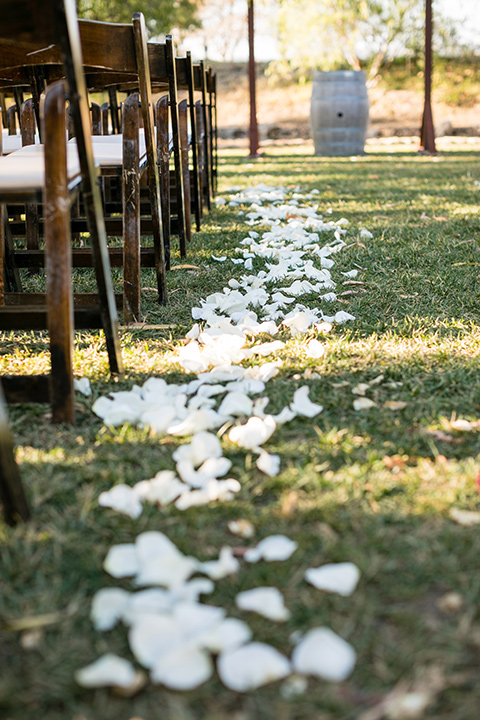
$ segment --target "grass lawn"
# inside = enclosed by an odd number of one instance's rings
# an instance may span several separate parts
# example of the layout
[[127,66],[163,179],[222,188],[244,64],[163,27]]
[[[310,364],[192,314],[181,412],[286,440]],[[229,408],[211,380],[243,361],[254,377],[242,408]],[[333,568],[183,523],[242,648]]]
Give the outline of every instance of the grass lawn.
[[[236,208],[214,208],[189,249],[188,266],[169,272],[169,307],[155,305],[154,277],[145,271],[143,297],[147,327],[122,330],[126,374],[119,380],[109,379],[103,338],[79,332],[75,374],[91,378],[94,399],[78,396],[77,427],[51,427],[46,406],[12,407],[10,413],[18,460],[33,511],[33,521],[13,529],[0,524],[0,716],[6,720],[356,720],[421,717],[443,720],[477,720],[479,715],[480,605],[480,526],[464,527],[449,516],[451,508],[480,512],[480,364],[480,152],[475,145],[453,145],[436,158],[418,155],[408,146],[371,145],[363,158],[314,158],[310,146],[271,147],[254,163],[236,149],[220,152],[219,196],[230,187],[263,183],[320,191],[315,199],[326,218],[348,220],[347,247],[335,256],[334,277],[339,298],[334,307],[356,315],[356,322],[336,326],[323,338],[327,351],[319,361],[305,357],[304,340],[281,333],[283,368],[266,386],[273,412],[279,412],[300,385],[310,385],[310,398],[325,408],[314,420],[298,418],[278,429],[265,447],[282,457],[280,475],[270,478],[257,471],[251,454],[225,442],[226,454],[233,462],[232,474],[243,486],[235,501],[181,511],[148,506],[136,521],[97,506],[98,493],[122,481],[130,485],[174,464],[171,455],[179,440],[132,427],[106,428],[90,409],[95,397],[144,382],[152,373],[182,383],[187,376],[166,359],[192,325],[190,309],[203,297],[224,287],[229,269],[211,259],[211,254],[231,256],[248,229]],[[101,568],[108,546],[133,540],[141,530],[165,531],[182,551],[205,560],[216,558],[220,546],[240,544],[227,530],[228,520],[245,517],[255,525],[256,540],[280,532],[299,542],[299,550],[285,563],[243,565],[239,573],[219,581],[207,601],[248,622],[256,637],[291,655],[290,633],[325,624],[351,643],[359,656],[350,679],[338,685],[311,679],[306,693],[285,700],[277,683],[244,695],[225,690],[217,676],[197,690],[182,694],[149,684],[130,700],[106,690],[83,690],[74,683],[73,672],[109,650],[130,658],[124,627],[105,633],[94,632],[89,617],[91,596],[98,588],[116,584]],[[2,335],[0,372],[43,371],[49,360],[44,335],[12,333]],[[349,598],[321,593],[303,580],[305,568],[342,560],[355,562],[363,573],[356,592]],[[281,588],[292,617],[283,625],[235,609],[235,594],[260,584]],[[421,715],[385,715],[380,703],[394,690],[400,697],[410,690],[428,696],[429,706]],[[365,393],[376,404],[366,412],[353,409],[354,389],[381,376]],[[357,267],[361,284],[351,284],[339,273]],[[457,418],[470,421],[469,431],[458,430]],[[373,233],[373,240],[359,236],[363,226]]]

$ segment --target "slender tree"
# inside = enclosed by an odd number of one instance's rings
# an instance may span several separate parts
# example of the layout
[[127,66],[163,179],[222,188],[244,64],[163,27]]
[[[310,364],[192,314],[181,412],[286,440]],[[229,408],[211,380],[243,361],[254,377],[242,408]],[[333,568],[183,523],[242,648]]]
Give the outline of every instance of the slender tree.
[[250,109],[250,130],[249,134],[250,140],[250,157],[257,157],[259,148],[259,138],[257,117],[256,108],[256,68],[254,50],[254,0],[248,0],[248,26],[249,58],[248,64],[249,72]]
[[425,50],[424,73],[424,109],[421,129],[420,148],[429,153],[436,153],[435,138],[431,101],[432,67],[432,42],[433,28],[432,5],[432,0],[426,0],[425,33]]

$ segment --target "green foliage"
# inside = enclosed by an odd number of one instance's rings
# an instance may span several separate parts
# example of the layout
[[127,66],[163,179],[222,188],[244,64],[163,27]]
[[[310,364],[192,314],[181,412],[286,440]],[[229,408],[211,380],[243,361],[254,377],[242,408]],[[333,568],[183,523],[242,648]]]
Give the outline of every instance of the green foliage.
[[[416,57],[423,51],[424,37],[424,0],[279,0],[279,9],[277,17],[279,37],[283,52],[282,60],[273,64],[270,71],[273,75],[285,73],[289,70],[300,79],[307,77],[316,69],[327,70],[351,68],[355,70],[366,69],[371,81],[388,59],[406,53]],[[454,24],[435,11],[435,41],[437,49],[449,53],[460,47]]]
[[149,32],[154,35],[170,32],[173,27],[186,28],[199,25],[196,15],[201,0],[177,0],[173,2],[169,0],[76,0],[79,17],[96,20],[112,22],[131,22],[133,13],[140,12],[144,14]]

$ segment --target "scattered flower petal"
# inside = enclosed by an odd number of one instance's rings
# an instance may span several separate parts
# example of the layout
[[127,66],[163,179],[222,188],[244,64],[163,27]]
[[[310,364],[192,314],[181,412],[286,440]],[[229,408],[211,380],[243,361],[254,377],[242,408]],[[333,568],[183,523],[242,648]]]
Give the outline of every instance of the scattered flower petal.
[[342,563],[328,564],[315,568],[310,568],[305,571],[305,579],[318,589],[336,593],[347,597],[353,593],[358,583],[360,576],[360,571],[356,565],[348,562]]
[[293,400],[289,408],[298,415],[299,415],[311,418],[323,411],[323,406],[311,402],[308,396],[310,390],[309,386],[303,386],[298,388],[294,394]]
[[271,477],[278,475],[280,468],[280,456],[271,454],[263,450],[262,451],[256,461],[256,465],[259,470],[265,474]]
[[100,506],[113,509],[120,513],[128,516],[134,519],[138,518],[142,512],[142,505],[137,494],[133,488],[125,484],[120,484],[115,486],[108,491],[102,492],[99,496],[98,501]]
[[248,550],[245,554],[245,560],[249,562],[258,562],[261,558],[269,562],[274,561],[283,561],[289,559],[298,547],[297,543],[283,535],[272,535],[261,540],[256,547]]
[[111,653],[107,653],[91,664],[80,669],[75,672],[75,681],[81,686],[87,688],[96,688],[108,686],[113,686],[126,687],[132,684],[135,678],[135,669],[129,661]]
[[356,660],[356,655],[351,645],[341,638],[328,628],[323,627],[310,630],[299,643],[292,653],[292,662],[294,670],[300,674],[313,675],[326,680],[337,682],[345,680],[353,670]]
[[236,604],[239,609],[256,612],[261,615],[269,619],[277,621],[286,621],[290,616],[290,611],[285,607],[283,595],[276,587],[259,587],[251,590],[241,592],[236,597]]
[[274,648],[263,643],[253,642],[240,648],[225,652],[220,655],[217,662],[217,668],[221,680],[226,687],[237,692],[247,692],[258,688],[266,684],[286,677],[290,672],[290,664],[287,658],[281,654]]

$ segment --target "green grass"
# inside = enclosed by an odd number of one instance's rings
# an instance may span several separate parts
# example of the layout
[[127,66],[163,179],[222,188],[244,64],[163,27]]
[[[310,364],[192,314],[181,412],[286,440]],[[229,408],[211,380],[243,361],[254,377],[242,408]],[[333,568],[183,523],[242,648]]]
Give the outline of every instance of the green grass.
[[[358,160],[314,158],[310,147],[272,148],[256,163],[231,150],[220,154],[219,195],[230,186],[262,182],[320,190],[317,200],[326,217],[349,219],[348,247],[335,256],[335,274],[358,266],[363,285],[343,285],[337,307],[357,315],[356,323],[335,327],[324,339],[328,352],[317,362],[304,357],[301,339],[286,339],[281,373],[266,386],[274,413],[281,409],[299,385],[310,384],[310,398],[326,408],[314,421],[300,418],[277,430],[266,448],[283,456],[280,476],[268,479],[257,471],[250,455],[224,443],[243,490],[233,503],[186,511],[147,509],[136,522],[97,507],[97,494],[119,482],[133,483],[174,465],[171,456],[178,440],[152,437],[147,431],[128,427],[107,430],[91,412],[91,399],[78,398],[78,426],[51,428],[47,406],[13,407],[10,413],[22,475],[33,510],[33,521],[13,529],[0,525],[1,558],[0,601],[0,716],[9,720],[126,720],[133,718],[176,720],[355,720],[401,682],[418,689],[425,674],[437,668],[443,678],[424,717],[439,720],[477,720],[480,695],[477,679],[480,650],[479,531],[454,524],[448,515],[451,506],[480,511],[477,480],[480,470],[480,431],[460,433],[449,424],[454,416],[476,421],[480,414],[480,272],[479,153],[460,148],[432,158],[405,151],[390,154],[378,146]],[[357,668],[347,682],[337,685],[311,680],[306,694],[286,701],[275,684],[244,696],[227,691],[216,678],[194,692],[180,694],[150,685],[132,699],[119,698],[107,690],[85,691],[74,685],[73,672],[109,649],[129,657],[124,628],[95,634],[88,616],[92,593],[112,582],[100,567],[109,545],[129,541],[146,528],[162,530],[185,552],[207,560],[216,557],[221,544],[238,545],[227,529],[228,519],[243,517],[255,523],[257,539],[279,531],[298,541],[300,548],[287,563],[248,565],[236,576],[220,581],[208,602],[224,606],[230,615],[243,616],[233,605],[236,592],[261,584],[280,586],[293,617],[283,626],[245,614],[255,636],[291,654],[290,632],[326,624],[352,643],[358,654]],[[210,260],[210,254],[230,254],[247,231],[234,209],[213,210],[189,249],[188,263],[199,268],[173,270],[169,275],[169,305],[165,309],[155,304],[153,275],[145,272],[143,299],[146,321],[166,329],[122,329],[126,374],[120,381],[109,378],[103,339],[96,334],[79,333],[75,373],[91,377],[95,397],[159,374],[174,381],[185,377],[166,358],[191,325],[190,307],[225,284],[225,266]],[[305,568],[347,559],[360,565],[363,579],[351,599],[321,594],[302,580]],[[43,371],[49,363],[45,336],[25,332],[2,337],[0,372]],[[24,649],[25,635],[10,628],[12,621],[60,611],[52,623],[40,628],[34,649]],[[366,393],[377,405],[366,413],[353,410],[354,386],[385,376]],[[441,610],[440,598],[453,591],[461,594],[463,603],[456,612]],[[394,412],[384,405],[390,401],[405,401],[405,408]],[[373,231],[373,240],[360,239],[361,226]]]

